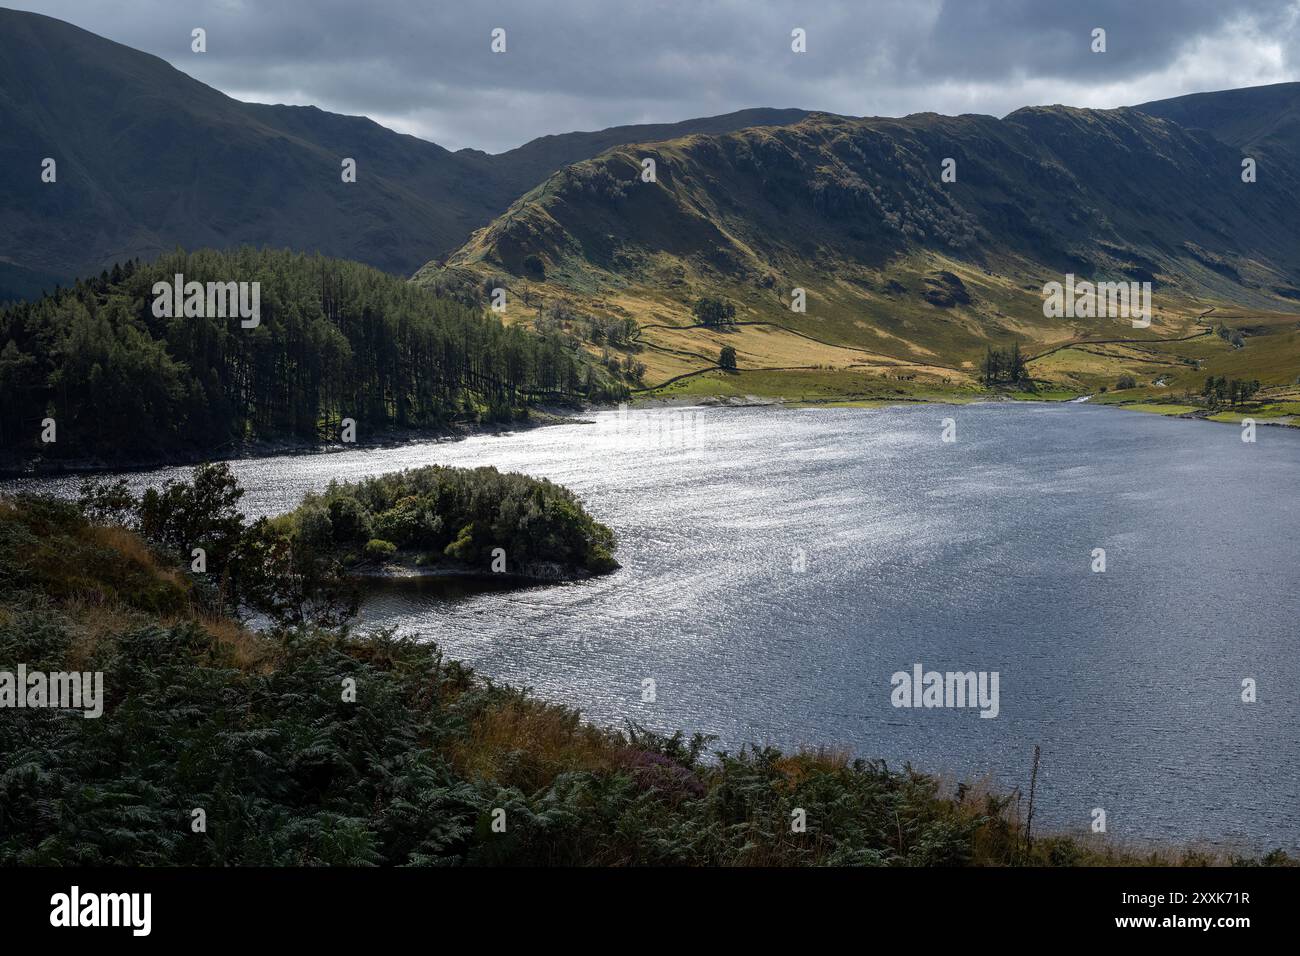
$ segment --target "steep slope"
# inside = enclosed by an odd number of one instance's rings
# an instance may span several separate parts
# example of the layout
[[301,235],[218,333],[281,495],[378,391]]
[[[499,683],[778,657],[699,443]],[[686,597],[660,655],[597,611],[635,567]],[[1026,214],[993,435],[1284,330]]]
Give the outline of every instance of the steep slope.
[[[0,148],[0,260],[69,276],[132,256],[148,257],[173,246],[226,246],[242,242],[290,246],[362,259],[387,270],[405,271],[495,211],[500,194],[480,187],[478,171],[438,146],[388,131],[364,118],[335,116],[312,109],[242,104],[184,75],[162,61],[47,17],[0,10],[0,122],[7,131]],[[339,163],[347,155],[359,160],[358,182],[342,183]],[[40,181],[42,158],[57,160],[57,183]]]
[[[1293,214],[1300,187],[1294,168],[1277,168],[1268,183],[1242,183],[1239,150],[1211,136],[1131,109],[1100,111],[1047,107],[1023,109],[1006,117],[916,115],[900,119],[856,119],[814,114],[798,124],[615,149],[557,172],[449,259],[446,269],[427,266],[416,280],[437,281],[448,272],[484,278],[498,275],[533,304],[548,297],[579,313],[630,316],[642,324],[652,372],[666,379],[717,360],[718,336],[691,330],[690,304],[700,295],[723,295],[735,303],[741,323],[762,323],[767,334],[792,334],[898,361],[970,371],[987,346],[1022,338],[1032,350],[1110,333],[1150,339],[1193,333],[1197,315],[1218,301],[1263,310],[1293,309],[1300,284],[1300,242]],[[1093,280],[1152,281],[1157,319],[1150,329],[1135,333],[1127,319],[1044,319],[1042,285],[1068,273]],[[731,340],[742,354],[756,349],[756,328],[741,324]],[[639,179],[645,157],[656,161],[657,182]],[[807,312],[791,311],[791,292],[806,290]],[[944,159],[956,160],[956,182],[941,181]],[[861,362],[843,354],[826,359],[847,368]]]
[[1186,128],[1206,130],[1220,140],[1249,154],[1276,156],[1294,172],[1300,159],[1300,83],[1284,83],[1260,87],[1193,94],[1141,104],[1133,109],[1172,121]]
[[[0,254],[0,299],[29,296],[56,280],[85,275],[131,257],[149,258],[180,245],[186,248],[268,244],[350,258],[407,276],[427,260],[454,250],[523,192],[558,167],[614,145],[672,131],[727,130],[762,122],[788,122],[798,111],[753,111],[663,127],[633,127],[547,138],[495,157],[469,150],[454,153],[412,136],[397,134],[367,119],[301,107],[243,104],[187,76],[161,60],[42,15],[0,9]],[[358,162],[356,183],[342,183],[340,162],[347,156]],[[42,161],[48,156],[57,162],[57,183],[41,182]]]
[[[798,122],[810,115],[806,110],[758,108],[674,123],[625,125],[594,132],[576,132],[540,137],[512,150],[492,156],[477,153],[512,189],[511,200],[538,184],[556,170],[624,144],[663,141],[695,134],[722,134],[752,127],[782,126]],[[475,152],[463,150],[457,156]]]

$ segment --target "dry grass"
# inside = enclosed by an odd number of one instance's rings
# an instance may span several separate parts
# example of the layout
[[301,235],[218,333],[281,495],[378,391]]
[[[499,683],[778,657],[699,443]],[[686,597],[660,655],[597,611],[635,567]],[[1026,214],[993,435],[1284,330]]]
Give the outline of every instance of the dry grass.
[[274,670],[274,646],[262,635],[249,630],[237,621],[229,618],[206,615],[201,618],[202,625],[226,655],[229,662],[242,671],[267,675]]
[[833,774],[846,771],[852,763],[852,757],[848,748],[834,747],[819,747],[815,748],[803,748],[793,753],[780,757],[774,765],[786,778],[788,788],[792,791],[798,788],[805,780],[814,775],[828,773]]
[[88,533],[91,540],[101,546],[117,552],[123,560],[132,564],[143,570],[159,570],[158,565],[148,547],[138,535],[122,527],[111,525],[97,525],[89,528]]
[[140,613],[117,600],[107,599],[97,593],[82,593],[69,598],[63,605],[63,610],[74,623],[68,654],[69,664],[78,670],[88,666],[102,642],[116,637],[142,620]]
[[617,764],[618,750],[610,733],[582,722],[578,713],[562,706],[516,696],[491,705],[473,721],[467,736],[455,746],[451,756],[453,764],[465,777],[521,786],[525,790],[542,786],[562,772],[610,770]]

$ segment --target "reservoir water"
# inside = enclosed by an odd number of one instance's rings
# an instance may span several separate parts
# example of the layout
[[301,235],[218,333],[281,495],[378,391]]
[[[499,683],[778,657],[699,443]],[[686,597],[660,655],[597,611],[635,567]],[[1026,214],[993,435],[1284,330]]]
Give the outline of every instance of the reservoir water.
[[[588,582],[514,590],[435,586],[385,587],[370,595],[363,622],[423,635],[486,674],[579,707],[592,721],[716,733],[716,748],[756,744],[828,746],[964,780],[1027,788],[1034,744],[1042,746],[1036,820],[1053,829],[1084,830],[1102,807],[1112,839],[1198,841],[1253,850],[1300,848],[1300,512],[1297,500],[1300,430],[1260,427],[1256,443],[1243,443],[1237,426],[1170,419],[1087,405],[994,404],[873,409],[663,409],[594,413],[592,422],[447,442],[235,461],[250,516],[290,510],[305,491],[341,481],[424,464],[492,465],[562,482],[619,535],[621,571]],[[900,709],[891,705],[891,674],[924,670],[998,672],[998,715],[988,720],[975,708]],[[78,478],[9,483],[75,495]],[[137,487],[186,473],[183,468],[127,475]],[[1256,681],[1257,702],[1242,702],[1245,679]],[[955,419],[956,442],[941,441],[946,418]],[[654,702],[642,701],[646,679],[654,680]],[[1095,549],[1105,549],[1105,572],[1096,572]]]

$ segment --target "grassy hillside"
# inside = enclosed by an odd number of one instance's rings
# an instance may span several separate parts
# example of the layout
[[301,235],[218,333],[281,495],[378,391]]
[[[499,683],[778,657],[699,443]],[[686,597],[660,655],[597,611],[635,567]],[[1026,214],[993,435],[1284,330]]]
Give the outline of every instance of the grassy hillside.
[[[575,711],[482,679],[426,642],[300,627],[258,634],[209,608],[195,579],[131,530],[88,521],[73,506],[42,498],[0,499],[0,666],[104,673],[104,716],[92,720],[46,708],[7,711],[0,725],[0,865],[872,865],[1137,865],[1292,862],[1280,851],[1260,860],[1231,859],[1195,850],[1121,848],[1094,836],[1026,834],[1024,799],[975,787],[949,788],[922,772],[856,759],[835,749],[786,753],[768,747],[710,756],[706,737],[593,727]],[[806,811],[807,832],[792,833],[791,812]]]
[[[980,116],[858,120],[815,114],[796,124],[617,148],[552,175],[446,261],[422,268],[415,281],[438,284],[452,275],[500,282],[530,306],[512,313],[516,321],[633,319],[641,329],[631,346],[651,388],[715,367],[723,344],[736,349],[738,370],[875,375],[882,395],[896,388],[949,391],[975,387],[985,350],[1018,341],[1041,388],[1080,391],[1130,372],[1124,361],[1055,357],[1066,344],[1131,340],[1172,366],[1179,364],[1183,339],[1206,330],[1199,318],[1212,308],[1270,336],[1300,325],[1300,248],[1291,211],[1300,193],[1300,169],[1275,163],[1268,182],[1242,183],[1239,147],[1134,110],[1095,111],[1055,107],[1019,110],[1003,120]],[[1152,327],[1136,331],[1128,318],[1045,318],[1042,287],[1069,272],[1084,280],[1152,283]],[[735,306],[735,320],[724,328],[701,329],[691,307],[702,296],[718,296]],[[956,159],[956,182],[942,182],[942,162]],[[794,288],[806,290],[806,312],[790,308]],[[641,181],[643,159],[655,160],[656,182]]]
[[509,187],[511,201],[536,186],[557,170],[576,162],[594,157],[610,149],[629,143],[651,143],[697,134],[721,134],[751,127],[781,126],[800,121],[809,114],[805,110],[755,108],[714,116],[669,123],[623,125],[598,131],[564,133],[540,137],[509,151],[494,155],[464,149],[456,155],[476,157]]

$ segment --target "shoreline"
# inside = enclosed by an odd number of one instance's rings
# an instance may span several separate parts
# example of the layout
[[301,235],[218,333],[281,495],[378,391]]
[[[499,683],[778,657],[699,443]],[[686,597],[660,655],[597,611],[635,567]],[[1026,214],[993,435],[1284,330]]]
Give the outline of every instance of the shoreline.
[[[17,465],[12,458],[0,458],[0,481],[55,478],[65,476],[143,472],[210,462],[335,454],[358,449],[374,450],[426,443],[456,442],[481,435],[506,436],[520,432],[559,425],[592,424],[592,419],[580,417],[587,411],[618,411],[619,404],[571,409],[542,408],[531,411],[529,419],[507,423],[455,423],[437,429],[390,429],[369,440],[352,443],[310,441],[303,439],[262,439],[205,455],[180,454],[122,461],[90,459],[49,460],[36,458]],[[727,409],[772,407],[791,408],[885,408],[923,405],[942,406],[1032,404],[1083,404],[1176,419],[1235,425],[1245,418],[1254,417],[1256,424],[1300,429],[1300,415],[1257,417],[1244,413],[1141,400],[1119,402],[1094,400],[1098,393],[1052,397],[1016,397],[992,394],[912,397],[791,399],[764,395],[730,396],[642,396],[625,404],[631,410],[690,408]],[[1189,408],[1178,413],[1159,409],[1172,405]],[[1235,415],[1230,421],[1215,416]]]
[[[1239,424],[1242,418],[1253,417],[1256,424],[1300,428],[1300,416],[1289,415],[1258,417],[1246,413],[1220,409],[1216,410],[1186,406],[1188,411],[1173,413],[1157,410],[1160,405],[1176,404],[1137,399],[1123,402],[1093,401],[1100,393],[1081,393],[1052,397],[1016,397],[993,394],[965,396],[945,396],[869,398],[832,398],[794,399],[759,395],[739,396],[682,396],[642,397],[628,404],[632,409],[704,407],[721,409],[767,407],[806,408],[884,408],[922,405],[945,406],[1033,404],[1067,405],[1084,404],[1175,419],[1204,421],[1214,424]],[[1214,416],[1235,415],[1235,420],[1225,421]]]
[[505,436],[518,432],[565,424],[589,424],[590,420],[579,417],[583,409],[574,409],[571,415],[553,408],[532,409],[528,419],[505,423],[453,423],[443,428],[387,430],[368,440],[350,443],[313,441],[293,438],[261,439],[206,454],[185,454],[165,455],[150,459],[130,459],[122,461],[107,461],[96,459],[31,459],[17,465],[12,458],[0,459],[0,481],[34,478],[41,479],[61,476],[153,471],[166,468],[191,466],[203,463],[279,457],[325,455],[361,449],[372,450],[426,443],[455,442],[481,435]]
[[[1080,861],[1099,862],[1117,865],[1124,861],[1143,862],[1162,847],[1168,851],[1170,862],[1186,859],[1198,864],[1205,862],[1218,866],[1232,861],[1241,853],[1253,861],[1260,861],[1278,845],[1274,838],[1266,838],[1260,842],[1224,834],[1202,834],[1186,839],[1161,837],[1154,834],[1129,839],[1117,838],[1100,839],[1097,835],[1049,824],[1037,837],[1042,853],[1051,854],[1054,840],[1069,841],[1061,850],[1081,853]],[[825,756],[840,751],[834,741],[841,738],[829,731],[812,739],[830,740],[821,746],[796,740],[786,747],[779,747],[788,755],[788,764],[801,773],[808,767],[826,766],[827,771],[835,780],[844,771]],[[991,785],[997,783],[998,776],[984,770],[981,774],[960,775],[947,779],[953,788],[969,781],[968,791],[978,797],[982,792],[982,781],[988,779]],[[994,787],[995,794],[1010,795],[1024,778],[1010,773],[1002,773],[1004,785]],[[90,562],[75,560],[72,567],[92,567],[96,573],[107,574],[107,568],[130,562]],[[950,788],[947,792],[948,805],[956,808],[979,807],[978,800],[965,801]],[[585,719],[586,724],[608,732],[617,730],[617,725],[605,721]],[[504,713],[513,720],[520,715],[514,698],[507,698]],[[708,780],[715,768],[704,760],[693,772]],[[469,667],[490,680],[489,665],[470,662]],[[575,706],[548,694],[549,706]],[[934,771],[926,776],[943,784],[948,775]],[[94,609],[70,603],[76,613],[94,614]],[[249,654],[250,669],[256,669],[258,660]],[[229,634],[217,628],[216,632],[229,640]],[[453,658],[460,661],[468,660],[462,653]],[[449,574],[436,577],[460,577],[464,575]],[[856,752],[845,748],[850,759]],[[675,728],[670,722],[665,731],[670,732]],[[250,636],[249,643],[263,638]],[[373,655],[362,654],[363,659],[372,659]],[[509,726],[522,726],[517,722]]]
[[568,567],[556,564],[529,566],[525,571],[505,572],[488,572],[466,565],[443,564],[423,567],[404,562],[388,562],[381,564],[367,562],[345,570],[347,579],[366,584],[410,584],[417,585],[429,582],[458,580],[466,582],[523,587],[529,586],[571,583],[588,580],[599,575],[584,568]]

